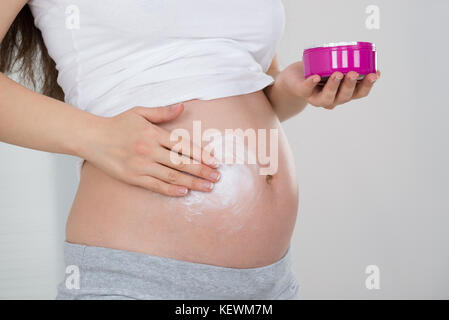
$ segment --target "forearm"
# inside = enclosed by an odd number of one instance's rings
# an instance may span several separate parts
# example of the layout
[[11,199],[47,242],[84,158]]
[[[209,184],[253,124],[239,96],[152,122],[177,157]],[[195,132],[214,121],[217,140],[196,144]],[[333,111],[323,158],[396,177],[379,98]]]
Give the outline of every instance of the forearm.
[[303,98],[293,95],[278,76],[280,72],[279,71],[271,74],[275,80],[274,84],[268,87],[266,87],[264,91],[280,121],[284,121],[288,119],[301,112],[307,105],[307,101]]
[[65,103],[34,92],[22,86],[0,73],[0,141],[28,148],[50,152],[83,156],[87,146],[91,143],[99,124],[105,119],[73,107]]

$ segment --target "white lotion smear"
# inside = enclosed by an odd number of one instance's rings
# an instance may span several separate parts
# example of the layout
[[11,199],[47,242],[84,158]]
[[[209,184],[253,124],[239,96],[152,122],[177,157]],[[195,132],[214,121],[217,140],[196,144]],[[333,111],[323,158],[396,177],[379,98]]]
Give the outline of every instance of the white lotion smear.
[[[243,144],[242,140],[233,135],[216,136],[207,146],[205,150],[213,150],[215,157],[222,163],[218,169],[221,175],[220,181],[215,184],[213,191],[209,192],[210,193],[190,190],[187,196],[180,198],[170,198],[171,206],[175,211],[177,207],[176,203],[182,204],[183,212],[185,219],[190,222],[203,216],[220,215],[221,227],[234,231],[240,229],[244,220],[241,216],[251,208],[256,203],[262,192],[260,185],[256,183],[256,179],[260,177],[258,173],[259,168],[257,164],[245,164],[250,157],[254,156]],[[243,149],[243,153],[238,151]]]

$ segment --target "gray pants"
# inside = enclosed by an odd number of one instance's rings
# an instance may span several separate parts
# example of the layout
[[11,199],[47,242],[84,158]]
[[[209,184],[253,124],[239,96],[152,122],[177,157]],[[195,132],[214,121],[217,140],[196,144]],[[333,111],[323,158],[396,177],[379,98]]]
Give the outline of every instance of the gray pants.
[[296,279],[291,269],[291,255],[290,248],[282,259],[270,265],[258,268],[244,269],[229,268],[188,262],[131,252],[105,248],[74,244],[65,242],[66,279],[59,285],[57,299],[180,299],[247,300],[299,299],[299,287]]

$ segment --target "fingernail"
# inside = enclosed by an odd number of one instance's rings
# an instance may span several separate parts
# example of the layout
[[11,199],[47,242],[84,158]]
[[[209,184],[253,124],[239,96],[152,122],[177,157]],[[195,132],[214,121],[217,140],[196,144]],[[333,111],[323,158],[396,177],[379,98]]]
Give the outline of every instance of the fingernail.
[[338,74],[337,76],[336,74],[335,80],[338,81],[339,81],[343,79],[343,75],[342,74]]
[[178,193],[182,195],[186,195],[188,193],[188,189],[186,188],[181,187],[179,188],[178,189]]
[[319,77],[314,77],[313,80],[314,83],[316,83],[320,82],[321,78]]
[[353,75],[349,78],[353,81],[356,81],[358,78],[358,74],[357,75]]
[[180,105],[181,104],[176,104],[174,105],[173,105],[168,108],[171,108],[169,109],[173,111],[177,109]]
[[220,179],[221,175],[219,172],[212,172],[210,176],[211,179],[217,181]]
[[216,168],[220,165],[219,164],[218,160],[217,160],[213,158],[212,158],[208,160],[207,163],[209,165],[214,166],[212,167]]
[[204,188],[208,190],[212,190],[214,188],[214,184],[209,182],[204,182],[203,184]]

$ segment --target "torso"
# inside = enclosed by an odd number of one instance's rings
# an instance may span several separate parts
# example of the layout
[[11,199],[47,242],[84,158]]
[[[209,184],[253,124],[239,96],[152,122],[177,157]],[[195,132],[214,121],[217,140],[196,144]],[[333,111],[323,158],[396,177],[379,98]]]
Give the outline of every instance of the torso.
[[[215,206],[193,207],[184,199],[169,198],[138,187],[121,182],[107,175],[87,161],[82,168],[80,183],[67,224],[66,237],[69,242],[131,251],[186,261],[236,268],[249,268],[265,266],[279,260],[285,253],[289,246],[295,223],[298,206],[298,192],[295,169],[288,143],[269,102],[262,91],[249,94],[213,100],[193,100],[185,102],[185,112],[174,121],[161,125],[167,129],[184,128],[192,132],[192,121],[200,119],[203,130],[208,128],[225,129],[278,129],[278,170],[271,176],[261,175],[252,170],[251,184],[243,177],[225,186],[239,188],[232,197],[238,197],[237,202],[244,204],[238,212],[234,205],[221,202]],[[202,194],[201,197],[216,197],[210,199],[220,199],[220,193],[226,190],[218,182],[213,192],[209,194]],[[222,172],[222,184],[229,173],[235,167],[231,166]],[[195,210],[201,210],[197,215]]]

